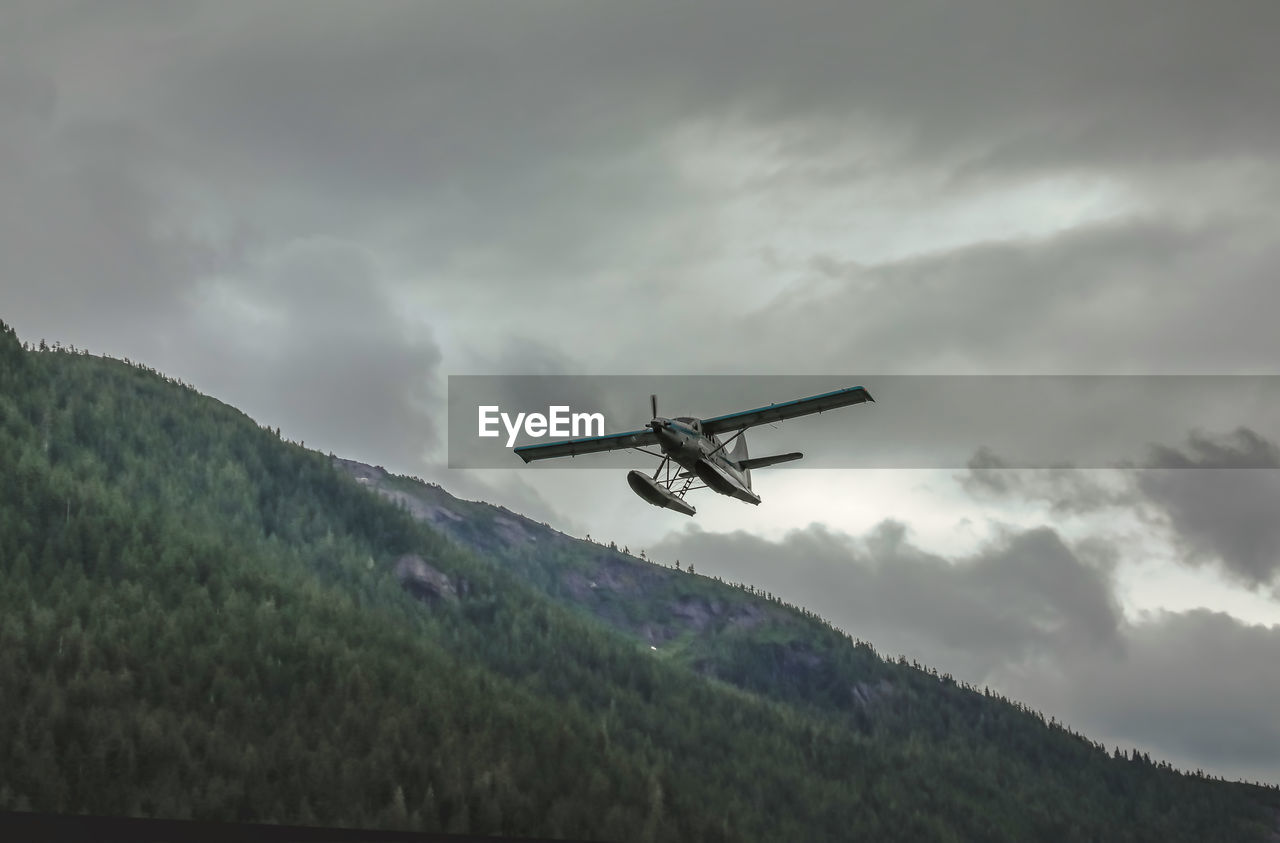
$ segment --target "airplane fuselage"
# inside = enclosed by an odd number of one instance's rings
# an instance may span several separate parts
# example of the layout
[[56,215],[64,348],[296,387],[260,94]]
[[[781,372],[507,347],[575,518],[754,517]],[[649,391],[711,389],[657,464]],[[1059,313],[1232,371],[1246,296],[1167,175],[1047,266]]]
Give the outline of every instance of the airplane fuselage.
[[729,455],[725,446],[716,436],[704,434],[697,419],[655,419],[651,425],[663,453],[686,471],[702,480],[713,491],[755,504],[760,503],[760,498],[751,491],[748,475]]

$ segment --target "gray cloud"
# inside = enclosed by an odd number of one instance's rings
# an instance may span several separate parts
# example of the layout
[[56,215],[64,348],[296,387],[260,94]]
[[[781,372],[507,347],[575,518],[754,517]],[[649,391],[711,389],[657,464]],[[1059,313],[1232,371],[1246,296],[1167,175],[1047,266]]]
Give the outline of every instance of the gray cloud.
[[[857,265],[820,270],[838,282],[783,293],[747,322],[747,331],[766,338],[772,325],[804,325],[804,334],[781,333],[767,348],[790,362],[806,355],[821,360],[855,360],[861,370],[889,372],[1012,373],[1066,372],[1083,374],[1268,372],[1280,348],[1259,304],[1276,299],[1272,268],[1280,257],[1273,238],[1277,220],[1267,211],[1247,220],[1191,226],[1169,220],[1127,219],[1087,225],[1041,239],[990,242],[870,267]],[[1179,295],[1166,294],[1175,279]]]
[[1212,436],[1202,431],[1192,431],[1187,438],[1187,452],[1164,445],[1153,445],[1146,467],[1155,469],[1170,468],[1198,468],[1211,467],[1226,469],[1280,468],[1280,448],[1251,429],[1241,426],[1226,436]]
[[[1014,468],[992,450],[984,447],[979,449],[970,460],[964,473],[955,475],[964,491],[976,499],[987,501],[1043,501],[1054,515],[1080,515],[1120,506],[1135,506],[1140,500],[1128,483],[1117,488],[1102,481],[1099,471],[1067,467],[1042,469]],[[1106,472],[1106,476],[1115,476],[1117,472]]]
[[1109,510],[1126,512],[1155,528],[1161,525],[1183,552],[1183,559],[1192,565],[1217,564],[1232,577],[1252,589],[1274,584],[1280,571],[1280,526],[1275,519],[1280,507],[1280,451],[1273,442],[1244,426],[1225,435],[1192,430],[1182,447],[1152,444],[1145,459],[1124,469],[1105,471],[1071,468],[1049,469],[1014,469],[991,449],[981,449],[973,455],[966,472],[956,475],[963,489],[979,501],[1036,501],[1047,503],[1053,516],[1080,515]]
[[171,318],[181,310],[180,291],[213,261],[209,249],[180,232],[163,230],[158,223],[172,208],[149,179],[148,170],[154,160],[148,135],[129,124],[109,120],[57,130],[37,85],[31,102],[18,105],[36,110],[6,125],[0,173],[7,187],[0,199],[0,277],[7,307],[16,310],[15,320],[58,329],[58,339],[70,327],[81,337],[78,344],[98,347]]
[[[1184,450],[1167,447],[1154,447],[1151,461],[1152,469],[1137,473],[1138,488],[1168,519],[1190,561],[1219,560],[1226,571],[1252,588],[1275,582],[1280,565],[1280,469],[1280,449],[1250,430],[1241,428],[1228,436],[1215,437],[1193,432]],[[1202,464],[1221,465],[1235,462],[1245,468],[1197,468]]]
[[[372,256],[355,244],[323,238],[295,242],[260,258],[245,278],[205,283],[193,297],[198,302],[176,355],[194,372],[191,379],[247,411],[261,422],[282,428],[282,434],[322,450],[389,466],[418,466],[444,438],[431,409],[438,400],[435,383],[441,354],[428,328],[405,321],[386,297]],[[236,342],[230,344],[221,332],[228,323],[237,326]]]
[[[32,173],[80,154],[68,137],[110,125],[136,159],[129,167],[109,158],[102,169],[128,182],[102,198],[99,212],[79,215],[44,182],[20,182],[6,194],[50,232],[8,243],[5,278],[98,277],[119,314],[151,307],[209,274],[241,272],[246,250],[319,235],[358,242],[380,252],[389,269],[381,284],[469,323],[453,354],[501,340],[514,326],[583,366],[584,347],[599,367],[782,372],[857,364],[862,371],[1087,367],[1096,371],[1258,367],[1278,350],[1258,302],[1272,297],[1275,117],[1253,104],[1270,89],[1269,3],[1073,5],[1070,9],[979,3],[959,12],[910,3],[852,6],[830,3],[609,7],[564,3],[500,6],[391,2],[372,10],[308,4],[205,4],[159,15],[141,5],[25,4],[9,61],[15,107],[50,116],[16,169]],[[1036,177],[1035,172],[1081,179],[1105,177],[1178,199],[1154,205],[1154,214],[1025,243],[996,243],[860,269],[821,246],[797,248],[739,224],[738,205],[805,208],[813,193],[848,188],[867,205],[913,193],[917,202],[895,205],[906,218],[940,198],[980,197],[994,185]],[[98,346],[97,336],[34,296],[10,316],[20,326],[53,327]],[[743,269],[778,277],[779,301],[755,320],[733,322],[761,299],[737,294]],[[763,157],[741,176],[718,181],[690,168],[689,153],[731,162],[744,148]],[[93,243],[95,227],[114,217],[117,254],[106,261],[56,243]],[[711,324],[691,319],[689,305],[724,308]],[[775,255],[770,263],[729,257],[748,248]],[[1233,193],[1181,188],[1220,184],[1223,166]],[[1160,296],[1174,281],[1192,284],[1194,294]],[[679,348],[696,335],[706,350],[692,358]],[[1263,162],[1242,177],[1230,162]],[[748,360],[740,354],[744,334],[755,340]],[[1242,198],[1240,184],[1263,192]]]
[[[233,6],[219,17],[243,24],[212,27],[181,84],[190,95],[171,103],[192,126],[240,141],[243,149],[296,150],[300,159],[350,163],[348,152],[377,151],[386,163],[421,159],[424,148],[444,155],[466,151],[497,170],[524,168],[507,157],[524,148],[542,161],[584,146],[599,149],[694,116],[729,115],[770,126],[809,121],[829,137],[832,126],[863,114],[894,127],[904,149],[936,155],[938,148],[988,153],[999,170],[1018,155],[1034,161],[1125,160],[1273,152],[1262,140],[1275,131],[1275,116],[1255,106],[1269,95],[1275,64],[1265,32],[1280,21],[1272,4],[1238,1],[1211,10],[1195,2],[1019,7],[989,0],[959,10],[911,2],[852,7],[833,2],[700,4],[663,3],[617,9],[578,3],[498,4],[384,3],[374,10],[327,7],[324,15],[305,14],[311,5]],[[388,144],[373,132],[391,116],[422,133],[405,132]],[[236,126],[219,124],[210,116],[234,110],[251,118]],[[370,155],[362,181],[379,172]],[[480,149],[462,150],[477,137],[489,139]],[[335,100],[360,110],[336,112]]]

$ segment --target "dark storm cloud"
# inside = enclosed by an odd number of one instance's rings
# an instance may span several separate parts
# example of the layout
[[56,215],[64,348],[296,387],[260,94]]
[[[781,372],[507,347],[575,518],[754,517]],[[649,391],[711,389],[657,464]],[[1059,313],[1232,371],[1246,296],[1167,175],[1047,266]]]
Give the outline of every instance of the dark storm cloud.
[[[1039,469],[1011,467],[991,449],[981,448],[972,457],[965,472],[956,476],[964,490],[976,499],[990,501],[1044,501],[1054,515],[1079,515],[1119,506],[1134,506],[1140,498],[1124,483],[1118,487],[1101,482],[1098,471],[1067,467]],[[1115,472],[1109,472],[1107,476],[1115,476]]]
[[[1259,108],[1275,75],[1266,32],[1277,12],[1272,4],[1125,3],[1017,6],[987,1],[952,10],[925,3],[675,4],[612,6],[579,3],[386,3],[368,7],[313,3],[211,4],[159,15],[146,6],[26,5],[27,46],[12,60],[47,91],[20,95],[33,104],[62,88],[59,118],[38,154],[66,159],[63,134],[111,117],[141,162],[129,180],[147,201],[111,197],[104,203],[135,223],[117,236],[124,252],[100,274],[119,311],[146,308],[213,271],[237,271],[244,242],[259,247],[317,235],[371,242],[402,272],[387,285],[413,283],[436,299],[469,282],[527,313],[531,339],[547,338],[573,290],[590,289],[576,333],[595,339],[609,309],[590,300],[626,303],[650,336],[707,339],[693,365],[784,371],[856,360],[861,371],[936,365],[1138,368],[1252,364],[1276,350],[1255,299],[1270,298],[1271,224],[1244,208],[1244,237],[1233,237],[1235,220],[1128,221],[1030,244],[994,245],[871,269],[865,278],[835,271],[836,295],[782,302],[756,325],[690,326],[676,301],[724,302],[729,320],[738,309],[727,279],[701,275],[710,257],[737,248],[716,216],[727,196],[681,160],[688,147],[741,137],[767,152],[767,172],[747,172],[731,190],[768,203],[782,190],[803,207],[803,189],[862,179],[901,179],[926,194],[969,191],[1034,170],[1075,175],[1104,171],[1149,185],[1174,185],[1219,162],[1273,157],[1274,109]],[[14,277],[90,277],[98,262],[76,261],[36,238],[7,249]],[[674,343],[658,344],[642,359],[637,329],[625,329],[601,356],[623,366],[689,367]],[[57,220],[55,242],[91,241],[100,216],[35,205],[37,219]],[[1219,294],[1206,314],[1207,294],[1152,299],[1157,280],[1192,279],[1211,266]],[[495,339],[475,314],[461,346]],[[739,352],[744,329],[766,340],[748,361]],[[8,194],[24,205],[48,191],[34,184]],[[20,306],[52,321],[46,301]],[[577,360],[582,351],[560,338],[559,350]]]
[[1110,509],[1132,514],[1149,524],[1163,523],[1189,564],[1217,563],[1231,576],[1252,589],[1275,583],[1280,569],[1280,527],[1275,514],[1280,511],[1280,447],[1247,427],[1229,433],[1213,435],[1193,430],[1182,447],[1154,444],[1145,459],[1123,469],[1102,472],[1075,468],[1045,469],[1014,469],[991,449],[980,449],[970,461],[967,472],[956,475],[963,489],[976,499],[990,501],[1043,501],[1058,515],[1088,514]]
[[[1138,488],[1168,519],[1188,558],[1193,561],[1219,560],[1227,572],[1252,588],[1275,582],[1280,562],[1280,448],[1247,429],[1240,429],[1228,436],[1213,437],[1193,433],[1184,449],[1160,447],[1153,450],[1150,470],[1137,473]],[[1184,470],[1208,463],[1220,465],[1226,462],[1251,467]]]
[[[1271,95],[1275,66],[1268,33],[1280,20],[1274,5],[1262,1],[1219,4],[1142,2],[1016,5],[990,0],[954,8],[919,2],[848,5],[841,3],[659,3],[620,7],[586,3],[382,3],[373,8],[304,3],[228,7],[225,26],[192,41],[193,55],[166,106],[180,123],[219,137],[240,154],[269,154],[334,178],[393,188],[408,161],[427,166],[421,176],[450,175],[432,163],[464,159],[501,175],[516,171],[531,176],[528,159],[563,162],[579,149],[624,145],[692,117],[734,117],[760,125],[812,125],[823,133],[862,116],[891,127],[903,152],[987,155],[993,170],[1018,157],[1045,163],[1274,153],[1266,138],[1280,128],[1273,110],[1256,107]],[[245,119],[230,124],[217,118],[231,112]],[[817,131],[801,140],[820,145]]]
[[831,179],[826,157],[865,135],[884,148],[872,166],[925,167],[945,180],[976,168],[1003,179],[1019,160],[1068,169],[1272,154],[1272,110],[1255,107],[1269,88],[1270,44],[1259,35],[1275,12],[1270,4],[1058,4],[1010,10],[995,2],[951,10],[913,2],[881,5],[751,3],[612,7],[577,3],[491,4],[379,3],[375,8],[278,3],[216,6],[167,22],[160,79],[143,92],[139,120],[158,127],[182,164],[226,203],[281,237],[344,227],[375,228],[383,215],[402,216],[400,246],[431,266],[488,270],[489,283],[515,288],[517,265],[541,278],[578,282],[665,214],[710,201],[660,146],[689,124],[709,124],[764,137],[789,177]]
[[[612,7],[578,4],[480,5],[380,4],[375,10],[329,7],[323,17],[278,5],[197,38],[155,106],[175,142],[203,150],[197,166],[232,198],[245,178],[289,189],[258,224],[275,232],[369,226],[370,219],[400,215],[396,246],[439,283],[459,273],[483,278],[486,287],[547,322],[565,305],[564,294],[589,285],[595,296],[638,304],[657,334],[687,335],[682,313],[661,305],[696,280],[703,256],[736,247],[715,222],[719,198],[683,170],[669,140],[693,124],[760,139],[783,186],[827,185],[850,156],[873,173],[924,173],[929,189],[956,192],[1030,168],[1067,173],[1117,171],[1127,180],[1164,165],[1155,183],[1178,182],[1190,163],[1274,154],[1271,110],[1261,108],[1273,63],[1263,31],[1273,7],[1240,3],[1219,11],[1194,3],[1018,7],[989,3],[954,10],[911,4],[753,4]],[[870,274],[871,291],[856,283],[807,307],[783,300],[757,323],[707,331],[708,365],[732,363],[740,334],[781,338],[785,347],[761,349],[796,362],[857,360],[864,371],[958,358],[974,367],[1136,367],[1207,371],[1277,353],[1256,299],[1273,297],[1274,221],[1254,221],[1253,243],[1244,243],[1220,222],[1123,221],[1037,244],[999,245],[889,266]],[[695,251],[663,274],[648,265],[679,236],[696,238]],[[1152,299],[1174,276],[1197,287],[1200,296]],[[771,185],[748,182],[738,192],[770,201]],[[1214,282],[1214,310],[1196,271]],[[609,355],[634,367],[635,348]],[[656,358],[671,366],[689,365],[660,349]],[[858,312],[857,331],[833,317]]]
[[1273,469],[1280,468],[1280,448],[1251,429],[1241,427],[1225,436],[1211,436],[1201,431],[1193,431],[1188,437],[1185,451],[1163,445],[1153,446],[1146,467],[1155,469],[1168,468],[1201,468],[1209,466],[1226,469],[1267,468]]

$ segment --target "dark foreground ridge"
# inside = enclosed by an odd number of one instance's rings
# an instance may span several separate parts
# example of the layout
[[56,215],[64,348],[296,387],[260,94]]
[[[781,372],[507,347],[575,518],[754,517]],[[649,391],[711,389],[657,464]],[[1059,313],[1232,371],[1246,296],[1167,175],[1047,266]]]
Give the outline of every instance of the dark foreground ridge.
[[612,840],[1275,840],[1277,791],[1183,774],[1136,752],[1112,753],[1009,701],[881,656],[816,619],[763,595],[567,537],[508,511],[452,498],[444,490],[308,451],[211,398],[143,367],[73,351],[25,351],[6,327],[0,344],[0,810]]
[[[142,818],[0,811],[0,839],[20,841],[24,843],[65,843],[69,841],[91,841],[95,843],[194,843],[206,841],[236,841],[240,843],[483,843],[495,840],[493,836],[444,834],[438,833],[252,823],[206,822]],[[552,843],[554,838],[504,837],[498,839],[512,843]]]

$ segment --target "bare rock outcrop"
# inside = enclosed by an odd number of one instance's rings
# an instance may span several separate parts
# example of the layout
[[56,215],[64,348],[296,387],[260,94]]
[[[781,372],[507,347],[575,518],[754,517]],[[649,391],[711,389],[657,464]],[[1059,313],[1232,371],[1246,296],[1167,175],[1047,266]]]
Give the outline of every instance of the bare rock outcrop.
[[403,587],[418,599],[428,603],[445,602],[454,603],[458,601],[457,591],[451,581],[445,574],[426,563],[420,556],[410,554],[401,557],[397,560],[394,571],[397,579]]

